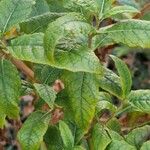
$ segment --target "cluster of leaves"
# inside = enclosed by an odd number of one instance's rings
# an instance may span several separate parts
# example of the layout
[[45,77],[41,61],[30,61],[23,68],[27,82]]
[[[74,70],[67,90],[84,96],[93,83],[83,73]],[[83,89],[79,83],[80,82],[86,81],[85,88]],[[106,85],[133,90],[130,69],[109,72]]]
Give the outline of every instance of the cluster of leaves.
[[[132,78],[129,70],[125,63],[115,56],[110,55],[110,58],[114,61],[118,75],[102,64],[95,54],[95,50],[111,44],[122,44],[131,47],[135,47],[150,48],[150,21],[130,19],[139,12],[136,7],[127,5],[127,1],[117,0],[36,0],[0,0],[0,67],[0,127],[4,126],[6,117],[15,118],[19,118],[19,97],[26,93],[22,92],[24,88],[17,68],[12,64],[12,60],[17,59],[30,62],[34,67],[36,80],[30,82],[31,86],[26,85],[26,89],[35,93],[40,97],[37,103],[47,104],[49,109],[43,110],[42,106],[37,108],[28,118],[23,125],[18,134],[19,141],[23,150],[38,150],[43,142],[49,150],[58,150],[62,149],[73,150],[82,150],[86,149],[95,150],[134,150],[139,149],[144,150],[148,150],[150,146],[149,138],[150,134],[150,126],[148,125],[137,128],[133,130],[125,136],[121,134],[118,122],[116,118],[118,115],[127,110],[133,112],[143,112],[150,113],[150,90],[131,90],[132,82]],[[63,109],[64,115],[64,119],[55,125],[51,125],[52,114],[57,107]],[[54,91],[53,84],[57,78],[61,80],[66,88],[60,92]],[[99,118],[106,109],[111,112],[111,116],[105,124],[100,123]],[[113,97],[118,99],[120,103],[119,107],[113,104]],[[115,20],[114,24],[108,25],[107,20],[111,18]]]

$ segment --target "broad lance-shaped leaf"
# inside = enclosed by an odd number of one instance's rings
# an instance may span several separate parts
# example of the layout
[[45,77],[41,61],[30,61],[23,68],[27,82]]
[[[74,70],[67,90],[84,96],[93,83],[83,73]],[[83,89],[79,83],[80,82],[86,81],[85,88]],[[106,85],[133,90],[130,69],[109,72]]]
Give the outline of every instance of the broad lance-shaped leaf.
[[59,128],[62,139],[64,144],[64,148],[69,149],[73,149],[74,145],[74,138],[71,132],[71,131],[66,123],[62,121],[60,121],[59,124]]
[[40,97],[48,104],[50,108],[53,108],[54,102],[56,98],[56,93],[53,89],[53,88],[47,85],[41,84],[39,84],[35,83],[34,86],[37,91],[38,92]]
[[150,141],[146,141],[148,142],[145,142],[142,146],[140,150],[149,150],[150,146]]
[[104,128],[98,124],[97,125],[96,124],[92,130],[91,139],[91,141],[90,142],[94,150],[98,150],[102,149],[100,150],[105,150],[107,146],[111,141],[110,137],[109,136]]
[[139,11],[135,8],[131,6],[118,6],[114,7],[107,12],[106,13],[103,18],[107,18],[118,14],[127,13],[138,13]]
[[123,91],[122,96],[123,98],[127,98],[126,97],[129,93],[131,89],[132,83],[132,79],[131,74],[126,64],[120,59],[112,55],[110,57],[112,58],[115,63],[116,68],[117,68],[118,73],[120,77],[121,83],[122,93]]
[[31,12],[32,11],[32,7],[35,3],[35,0],[1,0],[0,3],[0,29],[2,32],[3,33],[8,30],[13,26],[26,19]]
[[130,19],[128,20],[122,21],[113,25],[102,28],[99,31],[100,34],[104,34],[108,36],[110,38],[114,40],[114,42],[118,43],[122,43],[128,45],[130,47],[135,47],[150,48],[150,23],[149,21],[145,21],[139,20]]
[[64,148],[62,139],[60,133],[58,126],[49,126],[48,130],[47,130],[45,135],[44,136],[44,140],[43,140],[45,143],[48,150],[60,150]]
[[62,76],[62,80],[65,85],[65,90],[63,90],[67,93],[68,97],[65,99],[66,113],[68,113],[76,123],[81,130],[85,133],[88,129],[93,118],[95,113],[96,103],[98,99],[99,86],[97,85],[98,83],[94,74],[85,73],[81,72],[74,73],[72,72],[65,71]]
[[133,107],[135,107],[140,111],[149,113],[150,111],[150,90],[134,90],[136,91],[131,91],[131,92],[128,97],[129,98],[127,98],[129,102],[130,102]]
[[135,150],[137,149],[133,146],[129,144],[123,140],[119,141],[121,140],[113,140],[106,149],[107,150]]
[[93,73],[100,73],[102,72],[102,68],[97,57],[95,55],[93,51],[89,49],[88,40],[89,42],[89,35],[91,32],[95,32],[95,31],[90,24],[86,23],[86,20],[79,14],[75,13],[71,13],[69,14],[59,18],[55,21],[51,23],[50,24],[45,34],[44,40],[44,44],[46,55],[47,55],[51,65],[58,68],[62,69],[66,69],[74,72],[81,71]]
[[48,12],[37,16],[35,16],[24,21],[19,24],[20,26],[20,30],[25,33],[29,34],[30,33],[40,32],[44,32],[46,29],[49,23],[60,17],[64,15],[66,13],[58,13]]
[[48,60],[45,54],[43,46],[43,33],[36,33],[34,34],[24,35],[17,38],[11,41],[10,45],[7,48],[9,52],[10,52],[12,56],[18,59],[19,59],[36,63],[43,64],[49,64]]
[[90,143],[92,148],[95,150],[104,150],[108,149],[106,147],[110,144],[112,140],[119,140],[119,141],[123,140],[123,137],[121,136],[117,133],[99,124],[96,124],[92,130],[91,135]]
[[3,60],[0,60],[0,113],[5,114],[9,117],[11,118],[15,118],[18,117],[19,113],[18,103],[20,94],[21,84],[19,75],[17,69],[9,61],[5,60],[1,59]]
[[114,73],[110,70],[106,68],[104,68],[104,73],[103,78],[102,76],[99,80],[99,83],[100,87],[106,91],[107,91],[112,94],[118,97],[119,98],[121,98],[122,94],[121,84],[121,80],[120,77],[119,77]]
[[39,111],[35,112],[33,112],[25,122],[20,130],[18,134],[18,138],[22,148],[22,150],[38,150],[41,143],[43,139],[43,137],[46,132],[48,128],[48,126],[50,119],[50,113]]
[[137,149],[141,149],[140,148],[144,142],[145,142],[149,139],[150,133],[150,126],[148,125],[144,126],[139,128],[137,128],[133,130],[129,133],[128,134],[126,137],[126,141],[130,144],[134,146],[136,146]]

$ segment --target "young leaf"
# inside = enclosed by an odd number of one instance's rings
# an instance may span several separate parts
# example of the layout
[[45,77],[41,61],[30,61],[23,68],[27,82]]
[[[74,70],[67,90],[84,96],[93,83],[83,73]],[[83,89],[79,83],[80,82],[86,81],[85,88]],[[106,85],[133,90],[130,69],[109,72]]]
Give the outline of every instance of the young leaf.
[[91,140],[90,142],[94,150],[105,150],[107,146],[111,141],[110,137],[109,136],[104,128],[98,124],[96,125],[95,126],[92,131]]
[[114,7],[105,14],[103,18],[107,18],[118,14],[127,13],[138,13],[139,11],[135,8],[131,6],[117,6],[115,7]]
[[22,150],[38,150],[41,142],[42,142],[44,134],[45,134],[48,128],[48,124],[50,120],[50,113],[39,111],[32,113],[29,117],[25,122],[23,125],[23,126],[20,130],[18,134],[18,138],[22,148]]
[[127,66],[123,61],[116,57],[112,55],[110,57],[112,58],[115,63],[115,65],[117,69],[118,73],[120,77],[121,83],[122,93],[123,91],[122,96],[123,98],[127,98],[126,97],[129,93],[131,89],[132,83],[132,79],[131,74]]
[[60,121],[59,124],[59,128],[62,139],[64,144],[64,148],[69,149],[73,149],[74,145],[74,138],[71,132],[71,131],[66,123],[62,121]]
[[99,83],[101,88],[118,97],[119,98],[121,98],[122,94],[121,84],[120,77],[119,77],[114,73],[110,70],[106,68],[104,68],[104,73],[103,77],[100,78]]
[[1,29],[2,33],[4,33],[12,27],[22,21],[26,19],[31,12],[32,11],[32,7],[35,3],[35,0],[1,0],[0,3],[0,31]]
[[52,66],[62,69],[66,69],[74,72],[81,71],[93,73],[102,73],[102,68],[97,57],[95,55],[93,51],[88,47],[89,45],[88,40],[89,42],[89,35],[92,31],[95,32],[95,31],[91,25],[87,23],[86,22],[85,18],[79,14],[75,13],[69,13],[69,14],[59,18],[55,21],[51,23],[50,24],[45,34],[44,41],[45,50],[46,54],[47,55]]
[[139,128],[137,128],[135,129],[130,132],[126,137],[126,141],[130,144],[134,146],[136,146],[137,149],[139,149],[143,143],[147,141],[150,135],[150,126],[147,125]]
[[150,141],[146,141],[148,142],[145,142],[142,146],[140,150],[149,150],[150,146]]
[[19,115],[19,111],[18,104],[17,104],[19,100],[21,85],[20,78],[17,69],[12,65],[10,61],[1,59],[0,62],[0,113],[5,114],[9,117],[14,118],[18,117]]
[[117,140],[113,140],[106,149],[107,150],[136,150],[136,148],[135,147],[130,145],[126,142],[122,140],[122,141]]
[[65,100],[65,105],[67,113],[70,115],[77,125],[84,133],[87,132],[88,129],[93,118],[95,113],[96,103],[98,99],[98,95],[99,91],[97,80],[94,74],[92,74],[80,72],[75,73],[71,72],[65,71],[62,76],[62,80],[65,85],[65,90],[64,90],[68,96]]
[[127,99],[128,99],[132,106],[136,107],[139,111],[145,112],[149,113],[150,111],[150,90],[137,90],[135,91],[131,91],[131,92],[128,97]]
[[149,42],[150,34],[150,23],[149,21],[145,21],[139,20],[130,19],[128,20],[122,21],[113,25],[105,27],[100,29],[99,33],[107,35],[108,37],[112,39],[117,43],[122,43],[128,45],[130,47],[136,47],[149,48],[150,46],[150,40]]
[[41,84],[39,84],[35,83],[34,86],[37,91],[38,92],[40,97],[48,104],[50,108],[53,108],[54,102],[56,98],[56,93],[53,89],[53,88],[47,85]]

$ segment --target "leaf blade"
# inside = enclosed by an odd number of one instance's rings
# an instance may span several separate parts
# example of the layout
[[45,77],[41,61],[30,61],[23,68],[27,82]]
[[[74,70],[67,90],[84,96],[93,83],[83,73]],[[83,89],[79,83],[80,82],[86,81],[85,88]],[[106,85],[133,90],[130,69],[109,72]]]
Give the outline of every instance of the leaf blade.
[[9,61],[5,60],[2,59],[0,62],[0,75],[1,73],[0,80],[0,111],[7,115],[8,116],[12,118],[15,118],[19,116],[19,111],[18,104],[17,104],[19,100],[21,85],[20,78],[17,69]]
[[53,88],[47,85],[41,84],[39,84],[35,83],[34,86],[37,91],[42,99],[48,104],[50,108],[53,108],[54,102],[56,98],[56,93],[53,89]]
[[30,13],[35,2],[35,0],[1,0],[0,3],[0,21],[1,19],[0,26],[0,30],[2,30],[2,33],[5,33],[5,31],[9,30],[11,27],[17,24],[27,18],[27,17]]
[[72,149],[74,146],[74,138],[71,132],[71,131],[68,126],[64,121],[60,121],[59,124],[59,128],[60,132],[64,145],[64,147],[70,149],[68,148]]
[[23,150],[38,150],[39,147],[41,142],[42,142],[44,134],[45,134],[47,129],[48,129],[48,124],[50,119],[50,115],[51,114],[47,113],[41,111],[37,111],[37,112],[32,113],[29,117],[25,122],[23,126],[19,132],[18,134],[18,138],[20,143]]
[[149,113],[150,111],[150,90],[134,90],[136,91],[131,91],[131,92],[128,97],[128,99],[132,106],[135,107],[140,111]]
[[148,39],[149,39],[150,35],[150,25],[149,21],[136,20],[132,19],[127,19],[129,20],[125,20],[110,26],[106,27],[100,29],[99,33],[107,35],[110,38],[114,40],[114,42],[118,43],[122,43],[128,45],[130,47],[137,47],[148,48],[150,47],[150,43]]
[[110,56],[113,60],[115,63],[115,65],[119,74],[121,82],[122,92],[123,92],[122,95],[123,98],[126,98],[130,92],[132,84],[132,79],[131,74],[126,64],[120,59],[115,56],[111,55]]

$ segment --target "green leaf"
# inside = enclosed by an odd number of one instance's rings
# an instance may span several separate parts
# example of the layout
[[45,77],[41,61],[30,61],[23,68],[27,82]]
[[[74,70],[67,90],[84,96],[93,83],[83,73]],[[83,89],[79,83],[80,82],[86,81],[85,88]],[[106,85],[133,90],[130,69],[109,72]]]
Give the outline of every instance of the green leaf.
[[30,13],[30,17],[32,17],[44,14],[44,13],[49,12],[49,7],[46,1],[44,0],[35,0],[36,2],[34,6],[32,8],[32,12]]
[[150,23],[149,21],[145,21],[139,20],[130,19],[128,20],[122,21],[113,25],[105,27],[100,29],[99,33],[101,34],[105,34],[106,35],[110,38],[114,40],[114,42],[118,43],[122,43],[128,45],[130,47],[136,47],[149,48],[150,46],[150,40],[149,42],[150,34]]
[[12,56],[18,59],[19,59],[36,63],[43,64],[49,64],[49,62],[45,54],[43,46],[43,36],[45,36],[41,33],[36,33],[34,34],[24,35],[17,38],[13,40],[11,40],[11,44],[7,47],[8,51],[10,52]]
[[139,8],[139,5],[137,1],[135,0],[116,0],[120,3],[119,4],[123,5],[127,5],[137,8]]
[[107,150],[136,150],[136,148],[130,145],[126,142],[122,140],[122,141],[117,140],[113,140],[106,149]]
[[29,117],[25,122],[20,130],[18,134],[18,138],[22,148],[22,150],[38,150],[40,145],[43,140],[43,137],[46,132],[48,128],[48,126],[50,119],[50,113],[39,111],[32,113]]
[[106,91],[107,91],[113,95],[119,98],[121,98],[122,94],[121,84],[120,77],[119,77],[114,73],[110,70],[106,68],[104,68],[104,76],[100,78],[99,83],[101,88],[105,90]]
[[100,10],[99,19],[102,19],[104,15],[105,14],[109,11],[110,11],[112,5],[114,1],[115,0],[96,0],[99,6],[100,6]]
[[118,107],[116,107],[111,103],[107,101],[99,101],[97,104],[96,108],[97,112],[101,112],[102,110],[107,109],[113,112],[116,112],[117,108]]
[[124,98],[126,98],[126,97],[130,92],[132,84],[132,79],[131,74],[126,64],[120,59],[115,56],[111,55],[110,57],[112,58],[115,63],[116,68],[117,68],[118,73],[120,77],[122,90],[123,94],[122,92],[123,95],[121,96]]
[[135,107],[140,111],[149,113],[150,111],[150,90],[134,90],[136,91],[131,91],[131,92],[128,97],[128,99],[132,106]]
[[78,126],[84,133],[88,131],[89,128],[95,113],[96,103],[98,99],[99,88],[97,80],[94,74],[92,74],[80,72],[75,73],[71,72],[65,71],[62,76],[62,78],[61,78],[65,86],[65,91],[68,97],[64,99],[66,100],[65,101],[66,113],[69,114],[76,123]]
[[139,11],[135,8],[131,6],[117,6],[115,7],[114,7],[105,14],[103,18],[107,18],[118,14],[127,13],[138,13]]
[[66,69],[70,71],[76,72],[81,71],[93,73],[102,73],[102,68],[100,63],[98,59],[95,55],[93,51],[91,51],[88,47],[89,35],[91,32],[95,32],[93,28],[87,23],[86,23],[84,17],[79,14],[75,13],[71,13],[69,14],[59,18],[55,21],[51,23],[50,24],[45,34],[44,43],[46,55],[48,56],[51,65],[58,68],[62,69]]
[[119,140],[120,141],[125,139],[120,135],[120,134],[113,130],[109,129],[107,129],[107,132],[111,139],[112,140]]
[[91,142],[90,142],[94,150],[105,150],[107,146],[111,141],[111,140],[108,134],[107,133],[107,132],[103,127],[98,124],[96,125],[95,126],[92,131],[91,140]]
[[64,121],[60,121],[59,124],[59,128],[62,139],[64,144],[64,148],[69,149],[73,149],[74,145],[74,138],[71,132],[71,131],[68,126]]
[[63,0],[46,0],[49,6],[50,11],[53,12],[66,12],[67,10],[68,9],[64,8],[65,1]]
[[115,43],[112,39],[105,34],[100,34],[93,37],[92,49],[94,49],[94,50],[101,47],[112,45]]
[[60,17],[64,15],[64,13],[58,13],[49,12],[39,15],[35,16],[24,21],[20,23],[20,30],[25,33],[29,34],[30,33],[40,32],[44,32],[46,29],[49,23]]
[[126,137],[126,141],[130,144],[134,146],[136,146],[137,150],[138,149],[142,146],[142,144],[148,140],[150,135],[150,126],[147,125],[139,128],[137,128],[135,129],[130,132]]
[[31,12],[32,11],[32,7],[35,3],[35,0],[1,0],[0,3],[0,31],[1,29],[2,33],[4,33],[9,30],[9,29],[15,25],[16,25],[20,22],[26,19]]
[[146,141],[148,142],[145,142],[142,146],[140,150],[149,150],[150,146],[150,141]]
[[37,91],[38,92],[40,97],[48,104],[50,108],[53,108],[54,102],[56,98],[56,93],[53,89],[53,88],[47,85],[41,84],[39,84],[35,83],[34,86]]
[[2,130],[5,124],[5,120],[6,116],[3,112],[0,112],[0,127]]
[[78,12],[82,13],[87,19],[88,21],[89,19],[90,23],[93,18],[94,15],[97,19],[99,16],[100,10],[100,6],[98,1],[94,0],[79,0],[81,1],[73,0],[68,0],[64,5],[64,7],[71,11]]
[[75,146],[73,150],[84,150],[86,149],[81,146]]
[[121,133],[121,126],[118,119],[114,118],[113,118],[109,120],[106,125],[108,128],[118,133]]
[[44,136],[44,141],[46,145],[48,150],[63,150],[63,142],[61,137],[60,132],[57,126],[49,126],[49,127],[45,135]]
[[61,75],[62,71],[62,70],[46,65],[38,65],[40,64],[34,66],[35,77],[39,82],[40,80],[40,83],[51,85],[55,82],[55,80],[59,79]]
[[113,103],[112,98],[113,97],[109,96],[111,95],[105,92],[99,92],[99,101],[97,103],[96,109],[97,113],[101,112],[102,110],[107,109],[113,112],[116,112],[117,108]]
[[4,59],[0,60],[0,113],[5,114],[9,117],[12,118],[17,118],[19,115],[19,111],[18,104],[17,104],[19,100],[21,85],[20,78],[17,70],[14,65],[12,65],[10,61],[4,60],[2,60]]

